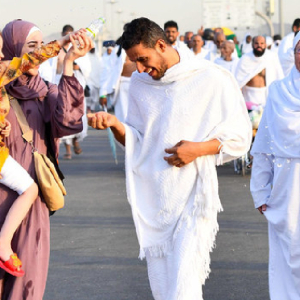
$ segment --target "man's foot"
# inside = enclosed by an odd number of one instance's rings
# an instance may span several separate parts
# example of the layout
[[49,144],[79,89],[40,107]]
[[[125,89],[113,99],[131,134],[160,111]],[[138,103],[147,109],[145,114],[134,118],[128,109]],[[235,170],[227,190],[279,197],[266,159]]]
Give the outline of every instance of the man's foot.
[[66,153],[65,155],[64,153],[63,159],[67,160],[71,160],[72,159],[72,155],[68,153]]
[[82,150],[78,141],[77,142],[77,138],[74,138],[73,141],[73,147],[74,153],[78,155],[82,153]]

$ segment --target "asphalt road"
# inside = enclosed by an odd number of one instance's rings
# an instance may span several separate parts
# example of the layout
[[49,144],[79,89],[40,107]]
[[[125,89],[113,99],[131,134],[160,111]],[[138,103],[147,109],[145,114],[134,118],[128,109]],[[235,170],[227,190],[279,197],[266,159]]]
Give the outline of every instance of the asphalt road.
[[[129,205],[125,197],[124,153],[118,148],[118,165],[114,164],[106,132],[89,129],[89,135],[82,144],[83,154],[73,156],[72,160],[67,161],[62,159],[65,149],[61,147],[60,164],[66,178],[65,182],[67,193],[65,208],[51,216],[51,258],[47,286],[44,300],[153,300],[147,277],[146,263],[138,259],[139,249]],[[204,300],[268,300],[268,253],[267,224],[263,217],[254,209],[249,189],[250,174],[244,177],[234,174],[232,163],[218,168],[220,197],[225,211],[219,214],[220,231],[217,237],[216,247],[212,253],[211,274],[204,287]]]

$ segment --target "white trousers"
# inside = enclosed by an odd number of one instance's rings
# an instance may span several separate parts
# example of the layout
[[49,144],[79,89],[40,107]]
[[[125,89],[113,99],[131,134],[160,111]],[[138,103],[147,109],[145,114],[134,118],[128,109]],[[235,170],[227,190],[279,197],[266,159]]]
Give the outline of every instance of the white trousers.
[[179,233],[174,243],[174,247],[171,253],[163,257],[152,257],[148,251],[146,253],[146,257],[148,269],[148,276],[153,296],[155,300],[203,300],[202,293],[202,285],[199,278],[199,273],[197,267],[201,258],[197,253],[197,248],[198,238],[195,236],[194,231],[186,228],[182,228]]

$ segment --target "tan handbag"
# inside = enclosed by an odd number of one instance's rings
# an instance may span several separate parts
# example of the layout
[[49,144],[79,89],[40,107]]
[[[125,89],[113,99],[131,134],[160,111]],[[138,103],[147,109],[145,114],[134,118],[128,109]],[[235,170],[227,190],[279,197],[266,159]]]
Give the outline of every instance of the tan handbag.
[[39,185],[48,208],[51,212],[61,209],[64,205],[64,196],[66,195],[66,191],[62,182],[58,174],[54,165],[46,155],[40,154],[33,144],[33,135],[32,131],[29,126],[25,116],[18,102],[15,98],[10,97],[10,103],[13,108],[20,126],[23,134],[22,136],[32,147],[33,157],[34,155],[35,170]]

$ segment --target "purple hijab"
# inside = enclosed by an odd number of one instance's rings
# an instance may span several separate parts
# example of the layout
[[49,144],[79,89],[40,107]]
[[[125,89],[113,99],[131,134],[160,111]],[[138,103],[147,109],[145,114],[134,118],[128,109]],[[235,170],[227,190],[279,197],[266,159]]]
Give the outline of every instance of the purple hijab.
[[[11,22],[6,25],[2,31],[4,60],[11,60],[15,57],[20,57],[22,50],[23,46],[30,31],[35,25],[32,23],[18,19]],[[5,87],[8,93],[9,94],[17,99],[22,100],[30,100],[38,98],[39,100],[43,100],[46,95],[47,95],[48,89],[45,83],[39,75],[33,76],[23,74],[15,80],[6,85]]]

